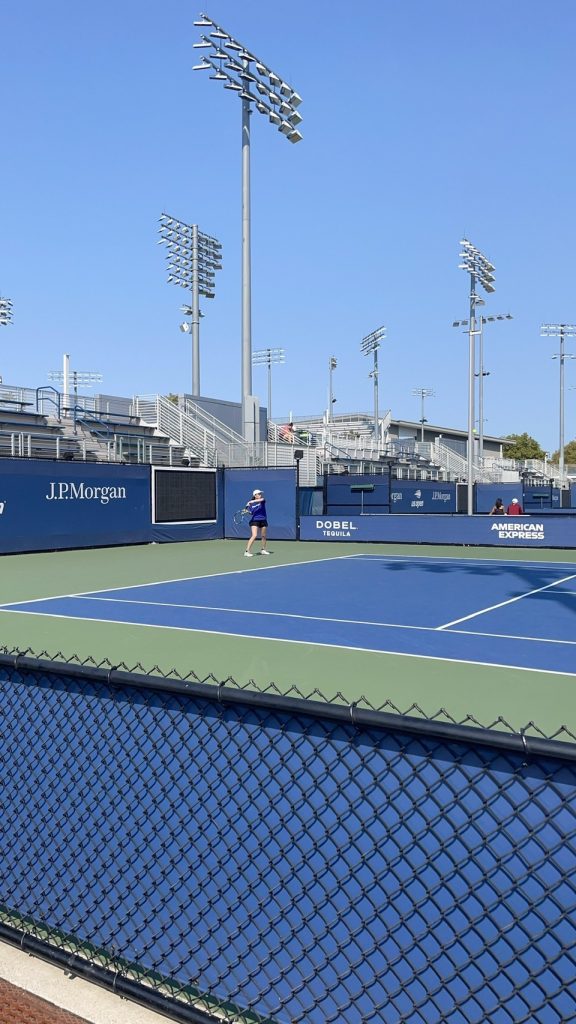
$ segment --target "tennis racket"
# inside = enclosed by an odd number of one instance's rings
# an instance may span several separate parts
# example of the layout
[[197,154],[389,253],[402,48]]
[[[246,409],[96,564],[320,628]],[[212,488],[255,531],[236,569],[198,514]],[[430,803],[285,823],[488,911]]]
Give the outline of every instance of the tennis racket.
[[238,526],[240,525],[249,517],[250,513],[248,509],[243,508],[235,512],[233,518],[234,524]]

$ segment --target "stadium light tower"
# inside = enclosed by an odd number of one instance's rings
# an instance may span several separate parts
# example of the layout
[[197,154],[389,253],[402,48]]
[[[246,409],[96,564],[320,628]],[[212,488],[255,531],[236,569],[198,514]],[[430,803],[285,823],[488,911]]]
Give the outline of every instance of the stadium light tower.
[[0,297],[0,326],[6,326],[13,323],[12,301],[8,299]]
[[242,102],[242,356],[241,361],[243,433],[247,441],[258,440],[258,424],[255,412],[255,399],[252,393],[251,285],[251,217],[250,194],[250,118],[254,108],[263,115],[293,144],[302,138],[297,126],[303,119],[297,110],[302,98],[289,84],[208,16],[202,13],[193,24],[208,29],[208,34],[201,34],[200,42],[194,43],[194,47],[203,51],[200,63],[194,66],[194,70],[211,70],[210,78],[222,82],[225,89],[237,93]]
[[[482,465],[484,454],[484,377],[489,375],[489,372],[485,371],[484,364],[484,350],[483,346],[484,332],[484,325],[495,321],[512,320],[513,316],[509,313],[484,316],[478,317],[479,327],[478,333],[479,341],[479,349],[478,370],[475,374],[478,378],[478,409],[479,431],[479,460]],[[453,322],[452,327],[464,327],[469,328],[469,320],[458,320]],[[477,298],[476,305],[484,304],[484,300]]]
[[361,350],[364,355],[368,355],[373,353],[373,368],[369,375],[373,379],[374,389],[374,436],[378,450],[380,445],[379,426],[378,391],[378,379],[379,375],[378,364],[378,350],[380,346],[380,342],[386,337],[386,327],[382,326],[363,338],[361,345]]
[[267,366],[268,389],[268,410],[267,415],[269,424],[272,418],[272,365],[277,364],[283,364],[285,361],[285,350],[282,348],[268,348],[266,349],[253,352],[252,361],[254,366],[261,365]]
[[421,441],[424,442],[424,425],[427,421],[425,417],[425,399],[429,397],[435,397],[434,389],[423,387],[412,389],[412,394],[421,398],[421,415],[420,419],[421,429]]
[[66,353],[63,358],[63,370],[48,371],[48,379],[63,385],[62,397],[65,403],[69,403],[70,399],[69,390],[70,383],[72,384],[74,399],[73,406],[70,410],[69,404],[64,406],[65,411],[72,412],[74,424],[74,430],[76,434],[76,422],[78,407],[78,388],[89,388],[103,380],[103,375],[95,371],[81,371],[70,369],[69,363],[70,357]]
[[167,281],[191,291],[191,305],[186,305],[180,308],[190,319],[190,323],[184,322],[180,328],[183,332],[192,334],[192,379],[191,394],[195,397],[200,395],[199,327],[201,314],[199,306],[199,295],[209,299],[214,298],[215,290],[215,271],[221,269],[221,243],[211,236],[199,231],[198,225],[188,225],[164,213],[160,217],[160,238],[158,244],[165,244],[168,250],[166,257],[169,271]]
[[576,324],[541,324],[541,337],[558,337],[560,341],[560,351],[551,358],[559,358],[560,380],[559,413],[559,471],[561,484],[564,478],[565,461],[564,456],[564,363],[567,358],[576,358],[574,354],[566,353],[564,347],[565,337],[576,337]]
[[467,492],[467,515],[473,515],[474,434],[475,364],[475,336],[480,333],[476,328],[476,306],[481,300],[476,291],[476,285],[480,284],[487,293],[495,292],[494,279],[494,266],[468,239],[462,239],[460,243],[461,248],[459,269],[463,269],[469,274],[470,280],[469,307],[469,358],[468,391]]

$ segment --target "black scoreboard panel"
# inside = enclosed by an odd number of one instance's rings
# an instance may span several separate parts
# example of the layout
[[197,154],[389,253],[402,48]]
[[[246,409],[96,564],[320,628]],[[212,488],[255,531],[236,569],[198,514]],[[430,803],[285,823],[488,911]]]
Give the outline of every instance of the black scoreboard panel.
[[153,522],[157,524],[166,523],[187,523],[216,521],[217,516],[216,499],[216,472],[208,470],[186,469],[167,469],[155,467],[153,473]]

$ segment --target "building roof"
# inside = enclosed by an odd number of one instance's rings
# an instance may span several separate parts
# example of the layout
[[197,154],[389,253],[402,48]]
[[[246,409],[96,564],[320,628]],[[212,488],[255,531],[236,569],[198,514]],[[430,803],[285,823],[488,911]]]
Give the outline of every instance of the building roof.
[[[446,437],[462,438],[466,440],[468,436],[468,431],[446,426],[436,425],[427,422],[424,426],[425,430]],[[391,417],[390,426],[403,427],[415,430],[420,431],[422,427],[421,421],[412,421]],[[501,444],[510,443],[508,438],[494,436],[488,434],[484,434],[484,440]]]

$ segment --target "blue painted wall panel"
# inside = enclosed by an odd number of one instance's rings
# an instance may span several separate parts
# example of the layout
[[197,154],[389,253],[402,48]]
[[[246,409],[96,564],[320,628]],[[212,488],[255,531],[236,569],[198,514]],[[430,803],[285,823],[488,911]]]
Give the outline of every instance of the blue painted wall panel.
[[0,481],[0,549],[2,553],[144,542],[150,540],[150,468],[146,466],[127,467],[100,463],[75,463],[40,460],[3,460]]
[[463,516],[434,516],[418,517],[410,515],[364,516],[346,514],[335,516],[302,516],[300,534],[301,540],[381,541],[391,543],[419,543],[475,545],[506,547],[549,547],[576,548],[576,517],[546,515],[539,518],[537,514],[520,517]]
[[293,468],[273,469],[257,468],[224,469],[224,503],[225,509],[224,536],[231,539],[247,539],[250,534],[247,520],[239,525],[234,523],[234,513],[243,508],[252,495],[254,489],[262,490],[266,500],[269,526],[268,535],[271,540],[290,540],[296,538],[296,474]]

